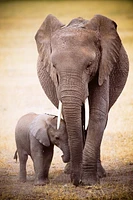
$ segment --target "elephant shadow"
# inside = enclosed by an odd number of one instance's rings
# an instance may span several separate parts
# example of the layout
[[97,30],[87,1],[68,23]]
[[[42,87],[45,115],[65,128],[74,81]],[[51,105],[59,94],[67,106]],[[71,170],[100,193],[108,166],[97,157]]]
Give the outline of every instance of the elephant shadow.
[[[124,184],[125,186],[129,186],[133,185],[133,169],[132,171],[133,164],[128,164],[125,166],[121,166],[117,167],[117,169],[115,168],[109,169],[105,172],[107,172],[107,176],[101,179],[100,184],[103,186],[107,184],[107,185],[110,184],[112,185],[121,184],[119,185]],[[57,183],[61,185],[66,184],[72,183],[71,182],[70,175],[68,174],[66,174],[62,171],[61,170],[58,174],[54,172],[53,176],[54,177],[50,179],[51,183],[56,184],[57,184]]]
[[59,175],[54,175],[56,174],[52,175],[55,177],[51,178],[51,183],[56,184],[58,184],[56,183],[63,185],[61,184],[66,184],[71,183],[70,174],[66,174],[62,171],[57,174]]
[[121,165],[117,166],[117,170],[116,167],[108,170],[105,172],[107,172],[106,176],[107,175],[106,177],[102,178],[100,184],[101,182],[101,185],[109,184],[114,185],[118,184],[121,185],[121,184],[126,186],[129,187],[132,185],[133,187],[133,169],[132,171],[133,164],[131,164],[127,163],[129,164],[122,166],[124,165]]

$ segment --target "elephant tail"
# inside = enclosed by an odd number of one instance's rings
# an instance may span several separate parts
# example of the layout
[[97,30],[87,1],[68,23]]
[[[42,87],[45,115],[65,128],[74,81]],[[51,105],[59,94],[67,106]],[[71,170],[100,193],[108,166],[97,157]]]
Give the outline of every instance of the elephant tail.
[[16,159],[16,163],[17,161],[17,153],[18,153],[16,149],[13,159]]

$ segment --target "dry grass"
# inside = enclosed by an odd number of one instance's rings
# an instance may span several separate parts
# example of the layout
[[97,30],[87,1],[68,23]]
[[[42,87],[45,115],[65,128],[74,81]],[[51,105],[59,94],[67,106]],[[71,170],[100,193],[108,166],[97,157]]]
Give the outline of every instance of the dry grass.
[[[133,94],[132,90],[133,86],[133,56],[132,52],[133,48],[133,22],[132,1],[62,1],[52,2],[36,1],[21,1],[17,2],[7,1],[0,4],[0,80],[0,199],[4,200],[11,199],[17,200],[30,199],[51,200],[55,199],[62,200],[71,199],[75,200],[82,199],[133,199],[133,124]],[[80,16],[87,18],[92,18],[95,13],[100,13],[114,19],[118,25],[118,30],[129,56],[130,64],[130,71],[128,80],[125,88],[122,94],[110,112],[108,125],[105,132],[102,144],[102,156],[103,164],[107,170],[108,176],[101,180],[101,185],[90,188],[81,186],[76,188],[70,183],[69,177],[63,174],[64,162],[63,164],[60,157],[61,153],[56,147],[55,153],[50,172],[50,184],[42,187],[34,187],[33,184],[34,175],[32,163],[29,159],[27,168],[28,174],[28,181],[24,184],[18,182],[18,173],[19,163],[15,163],[13,159],[13,155],[15,151],[14,130],[17,120],[25,113],[33,111],[39,113],[46,112],[55,113],[57,112],[45,95],[42,90],[37,77],[36,72],[37,51],[34,39],[35,34],[42,21],[50,12],[58,17],[62,22],[67,23],[73,18]]]

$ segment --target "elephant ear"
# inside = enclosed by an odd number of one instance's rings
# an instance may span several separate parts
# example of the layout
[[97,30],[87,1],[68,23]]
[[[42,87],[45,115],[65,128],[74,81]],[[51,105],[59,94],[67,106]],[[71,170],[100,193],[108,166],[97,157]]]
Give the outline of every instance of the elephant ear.
[[99,69],[98,84],[101,86],[103,84],[104,80],[107,80],[113,68],[119,60],[119,54],[121,46],[121,41],[119,36],[117,32],[117,25],[115,22],[108,18],[104,16],[100,15],[96,15],[90,20],[89,25],[90,28],[98,32],[101,42],[101,49],[102,53],[101,58]]
[[47,133],[49,125],[48,127],[48,125],[46,121],[46,116],[45,114],[43,115],[38,115],[32,122],[30,128],[30,134],[31,134],[42,144],[47,147],[50,146],[50,140]]
[[51,47],[51,37],[52,33],[61,28],[63,25],[57,18],[51,15],[48,15],[37,32],[35,36],[35,38],[39,55],[37,67],[37,69],[39,80],[44,91],[53,104],[57,107],[58,107],[58,100],[56,92],[56,89],[53,80],[56,75],[54,71],[54,69],[50,61]]

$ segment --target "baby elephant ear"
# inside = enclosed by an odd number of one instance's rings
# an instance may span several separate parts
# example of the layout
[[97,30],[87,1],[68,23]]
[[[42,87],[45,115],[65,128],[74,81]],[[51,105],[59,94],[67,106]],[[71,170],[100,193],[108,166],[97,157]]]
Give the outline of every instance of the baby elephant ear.
[[42,115],[38,115],[32,122],[30,128],[30,133],[42,144],[47,147],[50,146],[50,142],[47,132],[48,126],[44,119],[44,116]]

